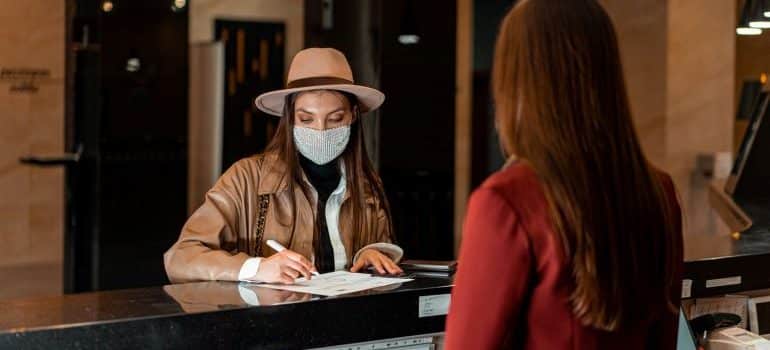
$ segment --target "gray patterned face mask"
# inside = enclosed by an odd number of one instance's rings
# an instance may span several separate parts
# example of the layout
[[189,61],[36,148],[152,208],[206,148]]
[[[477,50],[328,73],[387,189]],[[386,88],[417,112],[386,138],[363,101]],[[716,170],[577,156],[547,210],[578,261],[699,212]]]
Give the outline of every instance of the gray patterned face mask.
[[293,130],[294,142],[300,153],[304,156],[318,165],[323,165],[332,161],[341,155],[347,146],[350,136],[350,125],[332,129],[322,130],[318,130],[310,128],[294,126]]

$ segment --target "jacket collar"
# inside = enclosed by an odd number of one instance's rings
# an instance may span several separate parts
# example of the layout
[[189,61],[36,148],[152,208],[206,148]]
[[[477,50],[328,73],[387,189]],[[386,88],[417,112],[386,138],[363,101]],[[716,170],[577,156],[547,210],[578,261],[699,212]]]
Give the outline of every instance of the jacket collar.
[[[271,153],[266,153],[257,160],[257,170],[259,178],[257,191],[259,195],[274,194],[287,191],[289,186],[288,167],[286,163],[279,158],[277,154]],[[375,203],[374,195],[368,185],[364,187],[364,195],[366,203]],[[345,202],[350,196],[350,191],[346,189],[343,199]],[[342,177],[348,180],[345,168],[342,172]],[[303,171],[302,176],[305,181],[308,181]],[[346,184],[348,189],[351,186],[349,180]]]
[[283,161],[279,159],[278,155],[273,153],[266,153],[257,159],[257,167],[256,171],[258,179],[258,184],[257,191],[259,195],[272,194],[282,192],[288,189],[287,165]]

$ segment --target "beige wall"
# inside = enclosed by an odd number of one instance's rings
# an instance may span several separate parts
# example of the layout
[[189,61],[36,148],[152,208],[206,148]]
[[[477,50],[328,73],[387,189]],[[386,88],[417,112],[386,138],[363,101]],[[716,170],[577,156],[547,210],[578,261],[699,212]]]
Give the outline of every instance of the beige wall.
[[676,183],[684,205],[688,232],[700,232],[716,230],[714,213],[707,207],[705,183],[693,175],[697,154],[732,150],[735,61],[735,0],[648,0],[644,1],[602,0],[617,29],[632,108],[638,132],[645,151],[650,159],[672,175]]
[[189,24],[189,39],[191,43],[198,42],[205,42],[213,40],[214,34],[214,19],[268,21],[284,22],[286,26],[286,70],[295,53],[302,49],[304,45],[304,0],[196,0],[190,1]]
[[19,284],[25,284],[28,279],[39,278],[35,272],[9,276],[32,265],[48,267],[34,270],[47,274],[43,279],[54,284],[48,291],[37,291],[37,294],[49,292],[61,292],[61,265],[63,249],[63,171],[59,168],[38,168],[20,165],[17,160],[22,155],[59,153],[63,151],[64,139],[65,11],[64,1],[36,0],[0,2],[0,69],[50,69],[50,76],[37,82],[38,91],[34,93],[19,93],[8,90],[19,81],[0,80],[0,246],[4,250],[0,257],[0,281],[0,297],[8,296],[9,278]]
[[638,1],[616,0],[602,0],[603,5],[612,18],[616,28],[622,59],[629,97],[636,127],[646,154],[655,165],[665,167],[665,150],[666,91],[667,13],[667,0]]
[[679,187],[688,217],[689,233],[706,232],[713,228],[712,213],[704,208],[707,204],[706,184],[693,175],[695,156],[699,153],[709,153],[732,150],[734,111],[735,43],[735,0],[669,0],[668,62],[667,117],[666,124],[667,170],[671,173]]

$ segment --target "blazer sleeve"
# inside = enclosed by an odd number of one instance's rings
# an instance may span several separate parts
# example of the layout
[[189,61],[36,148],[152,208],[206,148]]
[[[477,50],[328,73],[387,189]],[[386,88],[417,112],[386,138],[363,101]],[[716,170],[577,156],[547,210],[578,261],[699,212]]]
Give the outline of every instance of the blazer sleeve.
[[352,261],[354,264],[358,259],[362,252],[368,249],[375,249],[388,256],[397,264],[403,257],[404,253],[402,248],[395,244],[393,240],[391,223],[385,211],[382,207],[378,207],[374,221],[373,229],[375,233],[376,240],[373,242],[369,242],[357,251]]
[[516,327],[532,274],[533,259],[528,236],[520,224],[514,211],[501,195],[492,189],[482,188],[473,193],[469,203],[468,212],[463,229],[463,239],[446,328],[446,349],[499,349],[505,340],[509,330]]
[[172,283],[206,280],[218,280],[237,281],[240,269],[249,256],[243,252],[231,253],[237,245],[240,218],[244,210],[243,197],[247,188],[247,176],[251,176],[241,162],[237,162],[223,175],[206,195],[204,203],[193,213],[184,226],[178,240],[164,255],[164,262],[167,275]]

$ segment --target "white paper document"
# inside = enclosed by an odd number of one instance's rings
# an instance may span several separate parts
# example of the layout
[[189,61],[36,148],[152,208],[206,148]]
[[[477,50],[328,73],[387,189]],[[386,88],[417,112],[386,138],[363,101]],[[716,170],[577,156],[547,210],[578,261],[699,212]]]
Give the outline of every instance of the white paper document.
[[412,281],[413,279],[382,277],[359,273],[353,273],[345,271],[337,271],[312,277],[309,281],[304,278],[298,278],[294,285],[274,284],[263,284],[257,285],[260,287],[312,294],[326,296],[334,296],[387,286]]
[[689,319],[693,319],[702,315],[716,313],[731,313],[741,317],[741,322],[737,325],[740,327],[746,329],[747,311],[748,297],[740,295],[727,295],[723,297],[707,298],[700,298],[695,300],[695,304],[690,306]]

